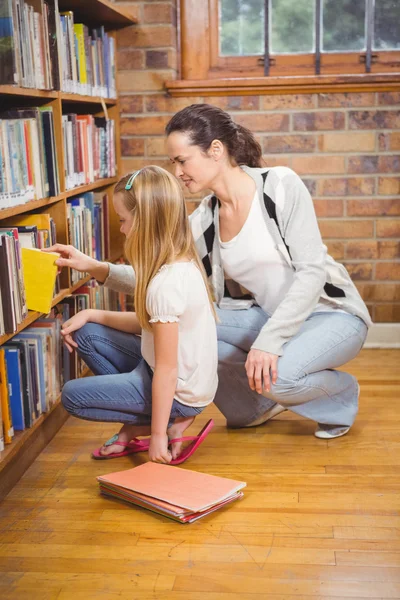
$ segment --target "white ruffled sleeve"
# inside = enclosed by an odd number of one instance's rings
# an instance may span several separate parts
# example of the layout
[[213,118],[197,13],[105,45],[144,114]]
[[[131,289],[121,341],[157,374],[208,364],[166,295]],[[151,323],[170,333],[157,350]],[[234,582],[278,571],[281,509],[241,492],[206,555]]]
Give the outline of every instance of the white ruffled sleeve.
[[151,283],[148,288],[146,304],[150,319],[150,323],[160,322],[164,323],[179,322],[179,318],[184,311],[186,302],[182,282],[176,277],[174,272],[169,270],[160,273]]

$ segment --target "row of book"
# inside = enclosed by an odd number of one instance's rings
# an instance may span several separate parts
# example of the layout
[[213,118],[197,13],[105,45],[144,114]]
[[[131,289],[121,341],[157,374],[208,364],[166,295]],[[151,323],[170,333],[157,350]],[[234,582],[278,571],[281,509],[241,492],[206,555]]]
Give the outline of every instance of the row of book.
[[[98,260],[104,261],[110,257],[109,216],[108,194],[101,192],[88,192],[84,194],[68,201],[67,206],[67,216],[69,243],[82,252]],[[81,275],[76,271],[72,270],[71,275],[72,284],[75,284]]]
[[0,122],[0,209],[20,205],[35,199],[45,198],[49,196],[57,196],[60,192],[58,165],[55,140],[53,112],[51,107],[46,107],[9,110],[1,115]]
[[52,310],[48,317],[37,320],[32,325],[16,335],[0,348],[0,426],[0,450],[3,450],[3,443],[11,443],[15,432],[32,426],[41,414],[50,410],[59,397],[64,383],[81,375],[86,367],[76,353],[70,354],[63,343],[61,332],[62,324],[83,308],[93,308],[113,310],[122,310],[127,304],[124,296],[100,286],[95,281],[91,281],[74,294],[66,298]]
[[[48,106],[10,110],[3,113],[0,119],[0,209],[20,205],[30,201],[60,195],[60,182],[54,128],[54,120],[52,108]],[[79,115],[70,113],[62,116],[64,152],[64,167],[67,190],[105,178],[114,177],[116,173],[115,130],[114,120],[88,115]]]
[[[0,222],[0,335],[16,333],[18,327],[27,316],[28,309],[46,313],[50,311],[53,296],[60,292],[60,278],[54,265],[54,257],[49,262],[49,254],[27,256],[23,261],[23,251],[27,249],[45,249],[57,243],[56,225],[50,214],[42,213],[15,215]],[[86,254],[101,261],[106,260],[110,253],[108,194],[89,192],[79,197],[70,199],[67,204],[67,216],[69,243]],[[37,286],[37,291],[42,293],[38,298],[31,294],[27,301],[27,283],[33,281],[33,291],[35,291],[35,281],[38,271],[43,278],[49,269],[54,270],[55,284],[50,285],[50,298],[43,298],[44,287]],[[82,276],[79,272],[71,270],[72,284],[76,284]]]
[[[37,214],[33,215],[20,215],[1,221],[0,236],[0,335],[14,333],[27,315],[29,309],[26,298],[22,253],[23,248],[39,249],[48,247],[56,242],[56,230],[54,221],[49,214]],[[55,281],[55,293],[59,292],[60,286],[58,276]],[[35,262],[31,268],[36,271]],[[27,272],[27,276],[32,275]]]
[[115,40],[105,32],[104,27],[93,29],[91,35],[86,25],[74,22],[73,11],[60,14],[60,28],[58,49],[61,55],[61,66],[62,72],[61,89],[67,92],[111,98],[116,98],[115,51]]
[[1,0],[0,5],[0,84],[15,84],[22,87],[45,89],[60,89],[67,92],[111,98],[116,97],[115,40],[105,32],[104,27],[94,29],[90,32],[86,25],[74,22],[73,11],[59,12],[58,0]]
[[91,183],[98,179],[116,176],[115,129],[115,120],[89,115],[65,114],[62,118],[66,185],[66,189],[69,190],[75,187]]

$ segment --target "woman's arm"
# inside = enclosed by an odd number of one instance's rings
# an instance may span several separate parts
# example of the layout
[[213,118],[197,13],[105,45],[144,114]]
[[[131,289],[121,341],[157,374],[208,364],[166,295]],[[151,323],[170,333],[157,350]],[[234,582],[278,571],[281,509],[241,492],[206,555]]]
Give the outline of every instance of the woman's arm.
[[152,385],[152,406],[151,439],[149,454],[150,459],[157,462],[169,463],[172,457],[168,449],[168,442],[167,429],[177,385],[178,337],[178,322],[166,323],[158,322],[152,324],[154,339],[155,361],[155,367]]

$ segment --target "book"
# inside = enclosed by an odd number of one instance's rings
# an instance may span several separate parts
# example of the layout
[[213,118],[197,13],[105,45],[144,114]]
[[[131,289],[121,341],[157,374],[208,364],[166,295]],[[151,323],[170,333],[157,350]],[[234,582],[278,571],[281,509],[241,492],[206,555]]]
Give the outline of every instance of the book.
[[8,380],[10,406],[12,417],[13,427],[15,431],[23,431],[25,427],[24,406],[22,390],[22,379],[20,357],[20,352],[18,348],[4,346],[4,349]]
[[14,435],[10,402],[7,371],[4,348],[0,348],[0,391],[2,410],[2,424],[4,432],[4,440],[5,444],[11,443]]
[[46,314],[50,313],[57,273],[57,266],[55,262],[60,255],[56,253],[46,253],[36,249],[21,248],[26,301],[29,310],[35,310]]
[[230,479],[156,463],[149,462],[134,468],[97,477],[100,487],[100,491],[103,495],[123,500],[127,502],[153,511],[183,523],[193,522],[236,500],[240,499],[243,495],[242,489],[246,486],[245,482]]

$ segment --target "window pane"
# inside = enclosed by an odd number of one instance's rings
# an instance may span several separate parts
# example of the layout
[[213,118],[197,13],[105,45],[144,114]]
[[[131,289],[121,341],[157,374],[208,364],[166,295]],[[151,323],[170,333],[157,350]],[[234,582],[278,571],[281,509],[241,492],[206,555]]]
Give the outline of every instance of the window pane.
[[219,13],[220,25],[219,30],[220,48],[220,55],[225,56],[264,55],[264,0],[220,0],[219,5]]
[[365,12],[366,0],[322,0],[322,19],[323,21],[322,50],[326,52],[345,51],[359,51],[365,49]]
[[400,0],[375,0],[375,31],[373,48],[376,49],[387,50],[400,48]]
[[270,0],[270,52],[274,54],[291,53],[308,53],[315,51],[314,38],[314,29],[315,31],[314,18],[315,0]]

